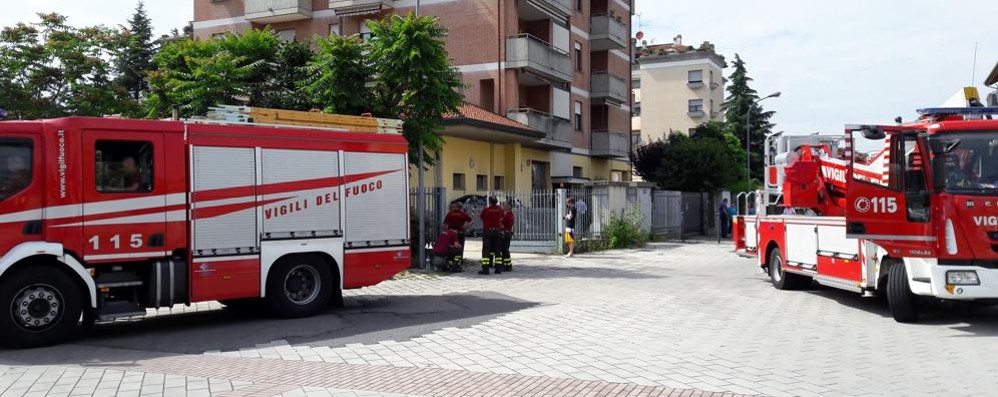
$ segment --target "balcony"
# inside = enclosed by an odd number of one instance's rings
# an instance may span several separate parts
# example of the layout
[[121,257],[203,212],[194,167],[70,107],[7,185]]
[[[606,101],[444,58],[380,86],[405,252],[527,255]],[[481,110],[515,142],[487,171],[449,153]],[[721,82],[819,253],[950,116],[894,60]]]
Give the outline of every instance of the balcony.
[[572,0],[522,0],[518,2],[518,18],[525,21],[531,21],[551,19],[565,22],[571,16],[572,10]]
[[549,43],[529,34],[520,34],[506,38],[506,57],[507,67],[515,69],[519,68],[558,82],[569,82],[571,78],[571,60],[568,53],[554,47]]
[[244,9],[245,19],[251,22],[256,23],[266,24],[308,19],[312,17],[312,0],[245,0],[244,5]]
[[394,0],[329,0],[329,9],[333,10],[337,17],[341,17],[374,14],[393,9],[394,4]]
[[622,132],[610,130],[593,130],[592,137],[592,147],[591,152],[592,156],[601,157],[627,157],[629,152],[629,138],[627,134]]
[[592,51],[602,51],[614,49],[622,49],[627,48],[628,40],[628,30],[626,24],[614,15],[604,13],[600,14],[594,14],[591,19],[591,29],[590,38]]
[[563,148],[571,148],[572,125],[569,121],[552,115],[547,113],[528,108],[519,108],[511,111],[507,113],[507,117],[520,123],[525,124],[534,129],[545,133],[545,138],[541,141]]
[[620,105],[628,100],[628,95],[627,82],[623,77],[604,71],[594,71],[591,75],[591,92],[590,97],[594,104],[609,103]]

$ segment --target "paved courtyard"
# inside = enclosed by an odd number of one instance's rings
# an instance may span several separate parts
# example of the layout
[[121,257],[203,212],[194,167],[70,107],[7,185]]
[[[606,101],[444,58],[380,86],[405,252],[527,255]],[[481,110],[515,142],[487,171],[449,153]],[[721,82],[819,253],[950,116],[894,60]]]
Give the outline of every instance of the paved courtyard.
[[346,307],[309,319],[283,320],[226,309],[214,303],[158,311],[152,318],[99,325],[93,335],[70,344],[44,349],[0,352],[0,392],[3,396],[40,395],[205,396],[453,396],[710,395],[714,392],[755,395],[994,395],[998,389],[998,309],[971,307],[932,308],[921,324],[895,324],[880,300],[822,288],[791,292],[775,291],[749,260],[734,256],[729,246],[702,242],[693,244],[656,243],[642,250],[585,254],[572,258],[526,255],[516,258],[517,271],[496,276],[409,274],[375,287],[348,292]]

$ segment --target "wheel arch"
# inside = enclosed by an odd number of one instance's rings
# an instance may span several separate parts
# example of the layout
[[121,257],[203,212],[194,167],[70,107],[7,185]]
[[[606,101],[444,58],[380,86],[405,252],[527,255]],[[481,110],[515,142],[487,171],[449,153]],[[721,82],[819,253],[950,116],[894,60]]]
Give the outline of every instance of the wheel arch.
[[13,269],[17,269],[27,266],[43,264],[47,264],[71,277],[77,285],[89,298],[89,309],[97,308],[97,288],[92,276],[74,256],[64,251],[61,244],[40,242],[27,242],[16,246],[0,259],[0,281]]
[[760,257],[760,262],[762,266],[768,268],[769,264],[769,259],[773,251],[773,250],[777,250],[781,249],[779,244],[776,240],[771,240],[766,244],[765,255]]

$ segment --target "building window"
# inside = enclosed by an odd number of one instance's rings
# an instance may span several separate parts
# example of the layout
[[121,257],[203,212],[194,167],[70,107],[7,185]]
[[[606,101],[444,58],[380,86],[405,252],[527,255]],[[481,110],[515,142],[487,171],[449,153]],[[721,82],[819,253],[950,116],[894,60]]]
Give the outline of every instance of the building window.
[[693,135],[695,134],[697,128],[693,127],[695,128],[689,128],[688,131],[688,135],[692,136]]
[[151,192],[153,188],[153,146],[151,142],[145,141],[118,141],[102,140],[95,143],[95,170],[96,190],[101,193],[124,193]]
[[330,24],[329,27],[329,35],[332,36],[337,36],[341,35],[340,26],[339,24]]
[[453,173],[452,188],[455,190],[466,190],[465,183],[465,175],[462,173]]
[[491,112],[496,112],[495,107],[495,79],[481,79],[479,83],[480,91],[480,96],[479,103],[482,108]]
[[616,182],[620,182],[624,181],[624,172],[622,171],[611,171],[611,181]]
[[582,102],[577,100],[574,104],[574,115],[575,127],[576,131],[581,131],[582,129],[583,116],[582,113]]
[[632,116],[637,117],[641,117],[641,107],[639,106],[635,106],[633,109]]
[[691,112],[702,112],[703,110],[703,100],[701,99],[692,99],[688,101],[688,111]]
[[577,11],[582,12],[583,10],[583,0],[576,0],[576,7]]
[[373,35],[370,28],[368,24],[372,21],[370,20],[363,20],[360,25],[359,32],[360,30],[360,37],[362,41],[366,42],[371,39]]
[[583,176],[583,171],[582,167],[577,166],[573,166],[573,177],[576,178],[582,178]]
[[641,80],[639,79],[632,79],[631,86],[632,89],[640,89],[641,87]]
[[476,176],[476,187],[478,191],[488,191],[488,179],[487,175],[482,175],[480,174]]
[[709,72],[710,79],[709,81],[712,85],[714,81],[714,72],[715,71],[711,70]]
[[505,189],[504,181],[504,177],[502,176],[494,176],[493,183],[493,189],[497,191],[501,191]]
[[703,81],[703,75],[702,70],[690,70],[688,73],[688,83],[702,83]]
[[295,39],[296,34],[295,29],[284,29],[286,30],[281,30],[277,32],[278,38],[284,41],[294,41]]
[[220,39],[224,38],[226,33],[224,32],[218,32],[220,33],[215,33],[211,34],[211,38],[214,39]]
[[575,62],[577,71],[583,71],[583,61],[582,57],[583,57],[582,47],[579,42],[575,42],[574,46],[575,50]]

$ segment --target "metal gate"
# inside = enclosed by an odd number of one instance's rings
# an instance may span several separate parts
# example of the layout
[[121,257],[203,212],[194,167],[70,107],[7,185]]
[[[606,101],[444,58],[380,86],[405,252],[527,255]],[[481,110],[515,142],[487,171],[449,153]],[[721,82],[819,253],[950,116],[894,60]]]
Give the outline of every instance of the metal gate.
[[677,191],[660,191],[656,190],[652,192],[652,229],[655,234],[673,237],[681,237],[682,233],[683,220],[682,207],[683,209],[682,193]]

